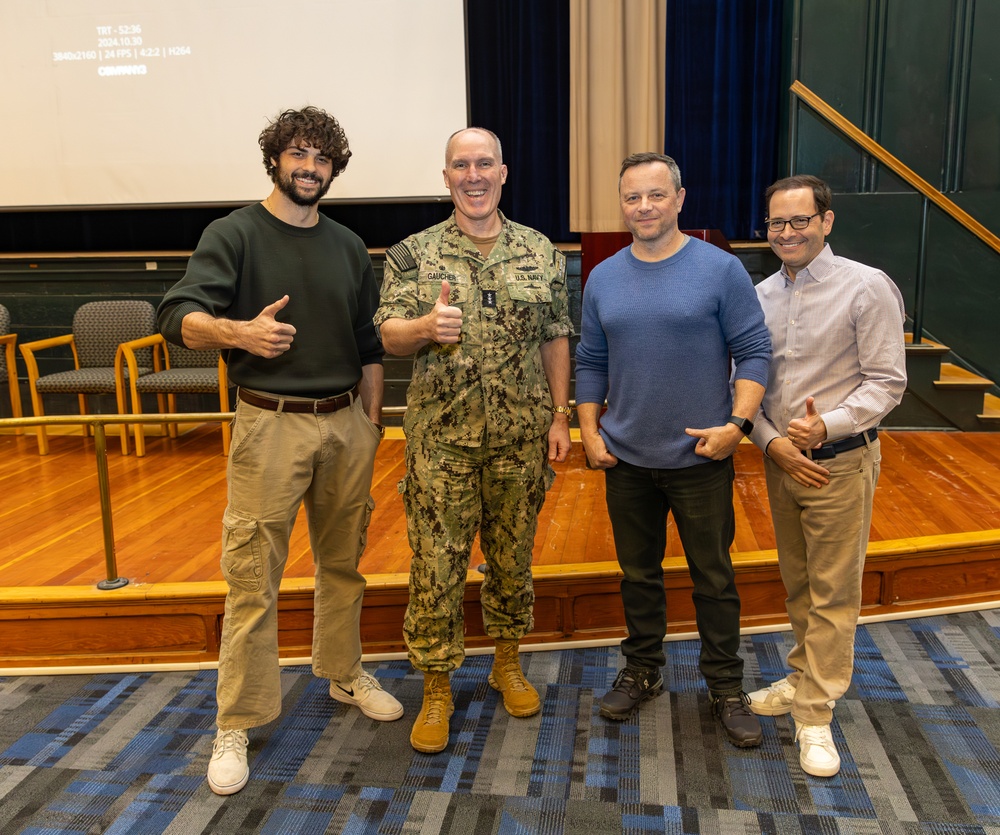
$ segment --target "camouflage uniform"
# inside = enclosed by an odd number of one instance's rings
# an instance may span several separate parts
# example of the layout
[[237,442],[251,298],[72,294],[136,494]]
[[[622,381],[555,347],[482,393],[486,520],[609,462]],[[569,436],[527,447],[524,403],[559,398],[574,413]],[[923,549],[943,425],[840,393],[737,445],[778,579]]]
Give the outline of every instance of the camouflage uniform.
[[413,557],[404,632],[413,666],[424,671],[451,671],[464,659],[463,597],[470,552],[477,529],[487,565],[481,595],[485,631],[493,638],[520,639],[531,629],[533,597],[530,564],[538,513],[553,475],[546,456],[552,402],[541,358],[541,344],[572,333],[565,282],[565,259],[543,235],[502,217],[502,231],[486,259],[451,219],[408,238],[387,251],[380,306],[374,318],[377,327],[390,318],[414,319],[430,312],[439,296],[443,279],[451,283],[450,304],[463,310],[462,334],[458,344],[431,343],[416,352],[405,417],[407,475],[401,484]]

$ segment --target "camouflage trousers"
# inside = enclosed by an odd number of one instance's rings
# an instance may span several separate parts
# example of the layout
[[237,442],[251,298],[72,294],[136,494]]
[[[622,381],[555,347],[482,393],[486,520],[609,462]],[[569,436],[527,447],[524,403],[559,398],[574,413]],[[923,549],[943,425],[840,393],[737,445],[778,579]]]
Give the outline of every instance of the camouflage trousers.
[[464,623],[463,600],[471,552],[477,530],[486,563],[480,596],[485,633],[496,639],[520,639],[532,628],[534,595],[531,573],[531,560],[538,513],[555,476],[547,461],[547,436],[497,448],[455,446],[421,438],[408,438],[406,450],[407,475],[400,485],[407,519],[409,540],[413,555],[409,578],[409,602],[404,621],[404,634],[412,665],[421,671],[452,671],[464,660]]

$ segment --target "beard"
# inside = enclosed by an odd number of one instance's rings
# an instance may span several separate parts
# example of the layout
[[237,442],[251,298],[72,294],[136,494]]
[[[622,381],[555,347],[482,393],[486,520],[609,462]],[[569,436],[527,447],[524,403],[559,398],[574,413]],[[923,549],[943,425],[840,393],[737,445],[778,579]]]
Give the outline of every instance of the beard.
[[275,183],[281,193],[297,205],[305,207],[313,206],[326,195],[332,183],[332,178],[324,183],[317,177],[312,178],[320,185],[317,191],[306,196],[300,192],[293,174],[287,174],[279,171]]

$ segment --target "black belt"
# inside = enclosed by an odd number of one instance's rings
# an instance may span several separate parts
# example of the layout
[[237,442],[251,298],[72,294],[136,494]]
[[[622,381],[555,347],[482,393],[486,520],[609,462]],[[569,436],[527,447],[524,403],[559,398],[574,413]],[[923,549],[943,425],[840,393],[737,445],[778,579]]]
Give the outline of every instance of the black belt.
[[239,399],[249,404],[263,409],[293,413],[331,413],[350,406],[359,394],[359,387],[357,384],[351,391],[332,397],[314,400],[303,400],[275,399],[258,395],[240,388],[238,392]]
[[820,447],[811,450],[811,456],[813,460],[820,460],[833,458],[839,454],[866,445],[866,435],[869,442],[874,442],[877,438],[877,428],[872,428],[866,432],[832,443],[824,444]]

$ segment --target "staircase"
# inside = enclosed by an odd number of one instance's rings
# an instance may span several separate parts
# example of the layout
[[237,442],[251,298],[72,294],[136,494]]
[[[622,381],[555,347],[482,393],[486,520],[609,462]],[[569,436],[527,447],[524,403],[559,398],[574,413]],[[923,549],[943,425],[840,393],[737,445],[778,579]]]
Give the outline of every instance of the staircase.
[[901,403],[881,424],[888,427],[974,431],[1000,431],[1000,398],[993,393],[996,387],[993,381],[978,375],[950,361],[951,353],[949,346],[924,338],[915,345],[912,340],[912,334],[906,333],[906,355],[908,379],[906,392]]

